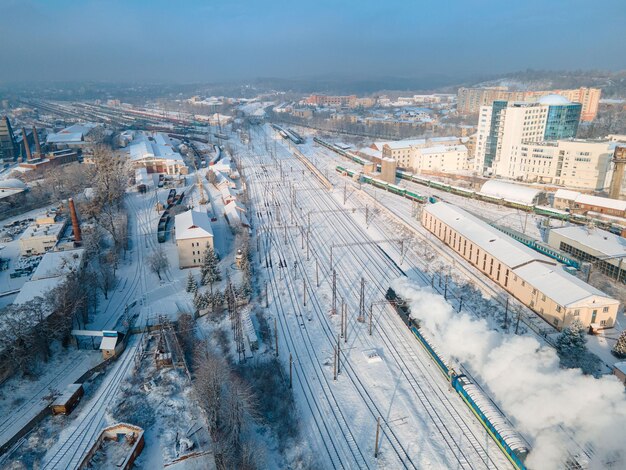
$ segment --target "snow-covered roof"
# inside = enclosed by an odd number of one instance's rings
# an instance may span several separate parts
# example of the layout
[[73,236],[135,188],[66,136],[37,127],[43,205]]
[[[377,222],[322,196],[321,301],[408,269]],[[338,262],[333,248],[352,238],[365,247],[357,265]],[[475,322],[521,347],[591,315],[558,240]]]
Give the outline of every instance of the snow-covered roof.
[[9,179],[0,180],[0,190],[7,189],[18,189],[23,190],[27,188],[27,184],[18,179],[14,178],[7,178]]
[[193,210],[191,210],[175,216],[175,228],[176,240],[199,238],[213,237],[213,232],[210,221],[206,213]]
[[118,339],[118,337],[114,337],[104,336],[102,339],[99,350],[114,350],[116,346]]
[[144,167],[140,167],[135,170],[135,180],[136,184],[152,185],[153,181],[152,179],[147,172],[147,169]]
[[556,199],[564,199],[573,201],[581,194],[580,192],[564,189],[559,189],[555,192],[554,197]]
[[544,263],[555,264],[552,260],[527,247],[461,208],[444,202],[439,202],[425,206],[424,210],[430,213],[464,237],[511,268],[536,260]]
[[23,285],[13,303],[17,305],[25,303],[38,297],[45,297],[48,292],[61,284],[66,279],[62,276],[58,276],[56,277],[52,277],[28,281]]
[[426,139],[409,139],[411,140],[391,141],[382,143],[387,146],[391,149],[400,149],[407,148],[413,146],[422,146],[426,144]]
[[621,361],[613,364],[613,367],[621,372],[621,373],[626,374],[626,361]]
[[597,206],[622,211],[626,211],[626,201],[583,194],[582,194],[576,198],[575,202],[581,204]]
[[81,124],[75,124],[64,129],[57,133],[48,134],[46,141],[49,143],[77,143],[84,140],[84,136],[94,128],[98,126],[98,124],[92,123],[85,123]]
[[[608,295],[588,284],[576,277],[563,271],[560,266],[551,266],[541,263],[534,262],[514,269],[516,275],[540,291],[559,305],[566,307],[574,305],[592,297],[601,297],[607,299],[611,299]],[[614,303],[619,303],[616,299]]]
[[224,212],[226,217],[231,225],[235,226],[240,225],[249,226],[249,223],[245,214],[245,213],[238,209],[237,202],[233,201],[224,206]]
[[38,266],[32,275],[31,280],[36,280],[67,275],[71,272],[77,270],[80,266],[85,250],[81,248],[64,251],[54,251],[45,253],[42,258]]
[[30,238],[47,237],[52,237],[59,238],[61,232],[65,225],[64,223],[44,224],[40,224],[32,223],[24,232],[20,238],[20,240],[25,241]]
[[381,158],[382,154],[381,150],[376,150],[369,147],[366,147],[359,149],[358,152],[368,156],[377,158]]
[[438,145],[436,146],[428,147],[420,149],[421,154],[425,155],[452,152],[463,152],[463,151],[467,152],[467,149],[465,145],[453,145],[449,146],[443,145]]
[[626,239],[607,231],[596,228],[592,228],[580,226],[567,226],[569,227],[555,228],[551,229],[549,237],[554,233],[579,243],[590,248],[595,251],[604,255],[613,257],[626,255]]
[[149,140],[141,140],[130,145],[130,157],[132,161],[137,161],[145,159],[152,159],[157,158],[162,159],[182,161],[182,156],[169,145],[162,145]]
[[487,195],[495,197],[523,203],[528,205],[535,203],[538,198],[543,192],[543,190],[496,180],[489,180],[483,184],[480,192]]
[[560,189],[555,192],[554,197],[560,199],[564,199],[573,201],[577,203],[622,211],[626,211],[626,201],[602,197],[585,194],[575,191],[563,189]]

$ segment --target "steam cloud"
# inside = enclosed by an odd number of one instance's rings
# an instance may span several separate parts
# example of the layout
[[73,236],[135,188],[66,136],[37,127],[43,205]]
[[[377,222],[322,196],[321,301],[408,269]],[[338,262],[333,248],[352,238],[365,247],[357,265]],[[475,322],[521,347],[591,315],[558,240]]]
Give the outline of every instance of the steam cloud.
[[623,385],[613,376],[604,376],[599,379],[583,375],[579,369],[560,369],[558,356],[552,348],[541,345],[534,337],[507,335],[491,330],[485,320],[477,320],[466,313],[456,313],[442,297],[430,289],[419,286],[404,277],[393,282],[393,287],[399,295],[409,302],[413,316],[420,319],[422,326],[433,337],[442,353],[464,364],[490,393],[518,430],[531,439],[532,450],[526,462],[530,468],[549,469],[563,468],[567,444],[571,442],[562,429],[574,434],[577,443],[591,443],[595,454],[589,468],[624,468],[623,453],[626,448],[626,404]]

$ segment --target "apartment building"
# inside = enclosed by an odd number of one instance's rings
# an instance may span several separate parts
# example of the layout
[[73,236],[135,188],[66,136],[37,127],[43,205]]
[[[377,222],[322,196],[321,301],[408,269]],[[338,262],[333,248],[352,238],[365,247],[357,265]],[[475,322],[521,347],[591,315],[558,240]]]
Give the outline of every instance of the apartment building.
[[439,202],[423,207],[421,221],[423,226],[457,253],[475,268],[495,282],[553,326],[559,330],[569,325],[575,320],[580,320],[587,328],[591,325],[608,328],[614,326],[620,302],[564,271],[554,260],[544,256],[520,243],[464,210],[447,203]]
[[357,96],[355,95],[342,96],[320,95],[313,94],[308,97],[304,103],[317,106],[332,107],[356,107],[357,103]]
[[581,104],[581,112],[579,118],[582,121],[590,121],[594,120],[597,114],[602,89],[583,87],[575,89],[540,91],[510,91],[505,87],[487,87],[485,88],[459,88],[457,95],[457,109],[460,114],[478,114],[482,106],[491,106],[494,101],[535,101],[543,96],[552,94],[562,96],[569,101]]

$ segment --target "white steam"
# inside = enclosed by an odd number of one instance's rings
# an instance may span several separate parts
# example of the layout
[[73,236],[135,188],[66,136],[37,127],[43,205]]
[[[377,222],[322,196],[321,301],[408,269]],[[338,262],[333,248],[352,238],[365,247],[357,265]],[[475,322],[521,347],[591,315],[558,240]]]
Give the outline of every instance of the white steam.
[[583,375],[579,369],[560,369],[557,353],[549,346],[542,346],[534,337],[507,335],[491,330],[485,320],[477,320],[465,313],[456,313],[442,297],[428,288],[421,287],[402,277],[392,284],[399,295],[408,301],[413,316],[420,319],[422,325],[433,338],[442,353],[463,363],[491,393],[503,410],[521,432],[532,439],[532,450],[526,462],[530,468],[545,469],[561,468],[565,458],[564,453],[569,440],[563,430],[573,433],[578,443],[591,443],[595,452],[590,468],[605,468],[608,462],[612,462],[615,468],[623,468],[623,454],[626,450],[626,403],[623,386],[615,377],[605,376],[599,379]]

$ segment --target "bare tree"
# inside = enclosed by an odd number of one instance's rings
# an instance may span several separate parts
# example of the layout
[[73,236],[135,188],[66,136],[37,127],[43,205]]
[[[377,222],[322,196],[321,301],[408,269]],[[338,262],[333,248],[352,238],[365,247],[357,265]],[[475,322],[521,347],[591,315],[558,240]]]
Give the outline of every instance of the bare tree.
[[159,248],[152,252],[148,259],[148,264],[150,268],[153,272],[157,274],[159,280],[162,280],[161,273],[169,268],[169,261],[163,250]]

